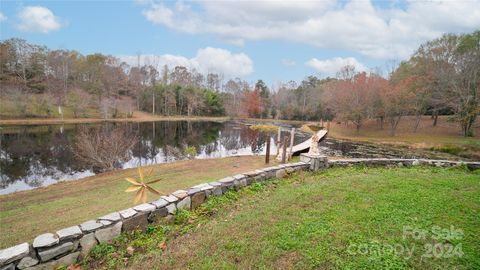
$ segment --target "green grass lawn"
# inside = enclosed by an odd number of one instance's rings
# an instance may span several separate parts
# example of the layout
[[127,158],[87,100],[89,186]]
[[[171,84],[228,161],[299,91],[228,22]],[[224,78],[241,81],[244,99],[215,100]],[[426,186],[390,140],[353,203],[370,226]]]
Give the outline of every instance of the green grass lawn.
[[[265,185],[255,184],[239,192],[209,201],[193,213],[185,212],[179,214],[175,224],[152,227],[145,233],[123,235],[111,245],[101,245],[94,252],[87,266],[110,268],[123,267],[126,246],[133,246],[136,250],[127,267],[133,269],[480,269],[480,171],[470,172],[463,169],[445,169],[428,167],[406,168],[355,168],[334,168],[318,174],[304,173],[296,174],[284,180],[276,180]],[[411,231],[422,233],[425,237],[413,238]],[[428,247],[436,245],[436,252],[429,252]],[[167,248],[162,252],[162,241],[166,241]],[[389,248],[396,248],[396,253]]]

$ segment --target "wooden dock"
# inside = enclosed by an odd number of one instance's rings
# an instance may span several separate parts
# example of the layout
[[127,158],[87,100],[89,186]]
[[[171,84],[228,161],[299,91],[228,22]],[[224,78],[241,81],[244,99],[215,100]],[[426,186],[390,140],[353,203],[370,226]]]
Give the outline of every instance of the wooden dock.
[[[287,157],[297,155],[301,153],[306,152],[310,147],[312,140],[313,136],[308,139],[304,141],[303,142],[293,146],[292,150],[292,154],[290,153],[290,149],[287,149]],[[324,129],[320,129],[322,130],[317,131],[316,136],[317,134],[318,142],[319,142],[328,134],[328,130]],[[281,150],[276,159],[278,160],[282,160],[282,152]]]

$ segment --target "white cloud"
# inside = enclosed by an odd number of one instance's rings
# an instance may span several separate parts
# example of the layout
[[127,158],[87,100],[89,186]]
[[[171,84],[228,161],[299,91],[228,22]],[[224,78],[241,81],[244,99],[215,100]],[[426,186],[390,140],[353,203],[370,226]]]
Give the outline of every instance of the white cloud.
[[295,66],[296,64],[296,62],[290,59],[281,59],[281,64],[285,66]]
[[0,14],[0,22],[2,22],[6,20],[7,20],[7,18],[1,11]]
[[352,57],[343,58],[339,57],[334,58],[325,60],[320,60],[316,58],[313,58],[304,63],[305,65],[314,69],[318,72],[325,76],[334,76],[338,72],[339,72],[341,68],[347,65],[355,67],[355,71],[360,72],[367,71],[367,68],[361,63]]
[[240,44],[247,40],[284,40],[308,44],[323,48],[343,49],[352,50],[367,56],[380,59],[407,58],[419,44],[427,40],[437,37],[446,32],[466,32],[476,30],[480,24],[480,0],[464,1],[407,1],[402,9],[395,4],[388,8],[375,7],[370,1],[362,1],[352,0],[347,2],[331,0],[319,1],[265,1],[257,2],[245,1],[202,1],[186,4],[181,1],[169,6],[162,4],[151,4],[144,12],[145,18],[150,22],[188,33],[203,33],[214,34],[225,40]]
[[18,17],[21,23],[17,26],[21,31],[32,32],[46,33],[57,30],[61,28],[61,24],[58,19],[51,10],[45,7],[39,6],[26,6],[19,12]]
[[[183,56],[166,54],[164,55],[141,55],[140,64],[150,64],[158,67],[159,69],[166,65],[171,69],[175,68],[177,66],[184,66],[191,70],[194,69],[205,74],[209,72],[216,73],[220,73],[224,75],[228,78],[239,77],[244,77],[254,72],[253,62],[248,55],[242,53],[234,54],[227,50],[219,48],[206,47],[198,50],[196,56],[192,58],[187,58]],[[132,66],[136,66],[138,61],[138,56],[119,56],[120,60],[125,62]]]

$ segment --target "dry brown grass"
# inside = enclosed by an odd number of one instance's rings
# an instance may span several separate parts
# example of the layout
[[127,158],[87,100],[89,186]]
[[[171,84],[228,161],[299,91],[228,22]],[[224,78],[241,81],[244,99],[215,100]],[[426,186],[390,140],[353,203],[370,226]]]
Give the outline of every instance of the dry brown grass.
[[384,129],[381,130],[379,124],[373,120],[365,122],[358,135],[356,132],[354,125],[339,124],[335,122],[330,123],[329,135],[336,138],[360,141],[367,141],[381,143],[407,145],[411,147],[423,148],[446,144],[469,145],[480,144],[480,126],[477,121],[475,128],[475,137],[466,138],[462,136],[458,123],[448,121],[448,117],[442,116],[439,117],[437,126],[433,128],[432,121],[429,116],[424,116],[421,120],[417,132],[413,132],[414,121],[414,117],[406,117],[400,121],[395,137],[390,136],[388,124],[384,123]]
[[228,117],[217,117],[195,116],[166,116],[154,115],[147,113],[139,111],[135,111],[132,118],[111,118],[107,119],[97,118],[64,118],[63,120],[60,118],[35,118],[13,119],[0,119],[0,125],[34,125],[57,124],[71,124],[90,123],[113,122],[142,122],[165,121],[179,121],[183,120],[204,121],[224,121],[228,120]]
[[[130,185],[123,178],[128,177],[136,177],[136,169],[129,169],[109,172],[86,178],[81,180],[64,182],[43,188],[0,196],[0,249],[25,241],[31,241],[37,235],[47,232],[54,232],[59,229],[81,223],[90,219],[133,206],[132,201],[132,194],[123,192]],[[212,181],[231,175],[259,168],[264,166],[263,157],[258,156],[229,157],[228,158],[182,161],[167,164],[153,165],[152,177],[165,179],[152,186],[163,194],[167,194],[176,190],[190,187],[196,184]],[[153,200],[154,196],[148,199]]]

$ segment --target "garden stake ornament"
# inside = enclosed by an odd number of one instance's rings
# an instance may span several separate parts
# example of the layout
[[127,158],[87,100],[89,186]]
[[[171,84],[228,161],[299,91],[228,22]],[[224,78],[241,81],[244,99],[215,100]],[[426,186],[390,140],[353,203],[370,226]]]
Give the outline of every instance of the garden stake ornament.
[[[152,187],[150,185],[157,182],[161,180],[162,179],[158,179],[150,181],[146,183],[145,184],[145,180],[143,172],[141,168],[142,167],[138,167],[139,181],[135,179],[128,177],[124,179],[133,185],[129,187],[124,191],[127,192],[137,192],[134,198],[134,203],[137,203],[141,201],[146,204],[147,199],[147,195],[148,191],[149,191],[155,194],[160,195],[160,193]],[[152,173],[153,169],[153,167],[147,175],[147,177]]]

